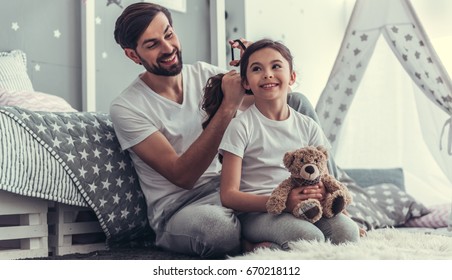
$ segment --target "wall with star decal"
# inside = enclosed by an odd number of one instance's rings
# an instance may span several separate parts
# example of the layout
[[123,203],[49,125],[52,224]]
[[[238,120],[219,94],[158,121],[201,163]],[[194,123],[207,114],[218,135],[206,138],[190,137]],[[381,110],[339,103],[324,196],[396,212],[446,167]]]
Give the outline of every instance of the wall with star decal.
[[81,54],[80,35],[81,31],[80,14],[81,9],[79,1],[62,1],[42,0],[38,1],[26,0],[18,0],[14,1],[1,1],[0,14],[0,51],[8,51],[14,49],[21,49],[27,54],[28,68],[28,73],[32,81],[35,90],[56,95],[62,97],[70,103],[74,108],[81,109],[81,94],[82,90],[81,77]]

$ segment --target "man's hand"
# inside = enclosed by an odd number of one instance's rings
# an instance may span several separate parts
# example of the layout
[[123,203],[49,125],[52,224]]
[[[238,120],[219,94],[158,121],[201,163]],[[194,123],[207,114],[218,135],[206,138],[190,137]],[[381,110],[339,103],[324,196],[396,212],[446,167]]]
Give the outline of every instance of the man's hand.
[[316,199],[322,201],[324,198],[326,192],[324,186],[322,182],[320,182],[316,185],[310,186],[295,187],[297,188],[292,189],[288,196],[286,203],[286,207],[285,211],[291,213],[297,204],[304,200],[311,199],[309,198]]
[[241,80],[240,74],[235,70],[231,70],[223,76],[222,81],[222,90],[224,95],[222,103],[223,108],[229,108],[235,110],[237,110],[241,104],[245,95],[245,90],[242,85]]

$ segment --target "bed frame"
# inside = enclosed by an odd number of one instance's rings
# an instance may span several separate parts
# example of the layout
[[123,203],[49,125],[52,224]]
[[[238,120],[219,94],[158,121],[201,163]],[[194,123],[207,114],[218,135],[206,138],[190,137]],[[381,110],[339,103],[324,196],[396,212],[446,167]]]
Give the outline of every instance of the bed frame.
[[92,210],[88,208],[68,205],[30,197],[19,195],[5,191],[0,191],[0,259],[21,259],[45,257],[54,255],[57,256],[75,253],[86,253],[94,251],[106,249],[105,240],[105,236]]

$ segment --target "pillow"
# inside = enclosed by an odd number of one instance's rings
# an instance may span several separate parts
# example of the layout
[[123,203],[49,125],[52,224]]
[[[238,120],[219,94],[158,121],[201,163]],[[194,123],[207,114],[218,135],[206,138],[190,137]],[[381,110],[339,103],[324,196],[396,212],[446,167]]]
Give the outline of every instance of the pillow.
[[27,67],[26,54],[20,50],[14,50],[10,52],[0,52],[0,88],[11,90],[23,90],[34,91],[32,83],[27,73]]
[[340,175],[339,180],[347,186],[352,195],[353,199],[352,204],[348,206],[347,211],[352,219],[360,225],[368,230],[380,228],[400,226],[404,224],[411,218],[416,217],[420,217],[429,213],[429,210],[422,204],[416,201],[413,197],[406,193],[395,185],[391,183],[385,183],[379,184],[365,188],[360,187],[354,180],[343,171],[340,170]]
[[74,112],[78,111],[75,109],[61,97],[56,96],[40,92],[28,91],[8,91],[0,88],[0,106],[15,106],[34,111],[61,112]]
[[356,185],[348,186],[348,188],[351,193],[353,198],[353,202],[347,207],[347,211],[350,217],[359,225],[367,230],[378,228],[382,228],[395,225],[394,224],[385,212],[385,211],[372,201],[370,196],[365,192],[365,189],[360,187]]
[[423,204],[415,200],[412,196],[401,190],[393,184],[385,183],[373,186],[372,186],[365,189],[371,198],[372,203],[373,202],[383,209],[389,218],[394,221],[394,225],[397,226],[405,224],[411,218],[423,216],[431,212]]
[[389,168],[385,169],[343,169],[360,187],[367,187],[383,183],[391,183],[395,185],[401,189],[401,190],[405,190],[404,176],[402,168]]
[[413,218],[407,221],[404,225],[406,227],[417,227],[434,228],[438,228],[447,227],[450,216],[452,215],[451,210],[451,203],[442,204],[436,205],[429,207],[430,213],[424,216],[416,218]]

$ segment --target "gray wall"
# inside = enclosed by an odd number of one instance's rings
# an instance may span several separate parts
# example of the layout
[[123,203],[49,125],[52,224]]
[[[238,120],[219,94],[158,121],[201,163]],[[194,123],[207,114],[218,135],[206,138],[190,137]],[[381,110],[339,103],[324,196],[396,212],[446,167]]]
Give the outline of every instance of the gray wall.
[[[225,0],[226,20],[226,42],[237,39],[242,38],[246,38],[245,27],[245,19],[244,0]],[[231,56],[231,52],[228,42],[226,47],[227,55],[227,59],[228,63],[232,58]],[[234,67],[228,67],[231,69]],[[229,63],[226,64],[229,65]]]
[[[64,98],[75,108],[80,109],[82,88],[81,81],[81,60],[80,37],[81,30],[80,11],[80,1],[68,0],[18,0],[12,1],[0,0],[0,51],[8,51],[14,49],[21,49],[27,54],[28,66],[28,72],[35,90],[56,95]],[[19,27],[16,31],[12,27],[12,23],[17,23]],[[54,36],[55,31],[59,32],[59,37]]]
[[[21,49],[27,54],[28,62],[28,72],[35,90],[56,95],[62,97],[78,110],[82,110],[82,101],[81,24],[81,6],[82,0],[0,0],[0,51],[8,51],[14,49]],[[117,95],[143,70],[126,58],[122,50],[115,42],[113,36],[114,24],[116,19],[123,9],[114,3],[107,6],[108,0],[96,0],[95,14],[97,21],[95,30],[96,34],[96,111],[108,112],[110,102]],[[191,63],[198,60],[210,62],[210,33],[209,0],[187,0],[187,13],[172,12],[174,25],[182,43],[184,63]],[[124,7],[136,1],[128,0],[118,1]],[[16,31],[12,29],[12,22],[17,22],[20,27]],[[53,35],[56,29],[61,34],[58,38]]]

